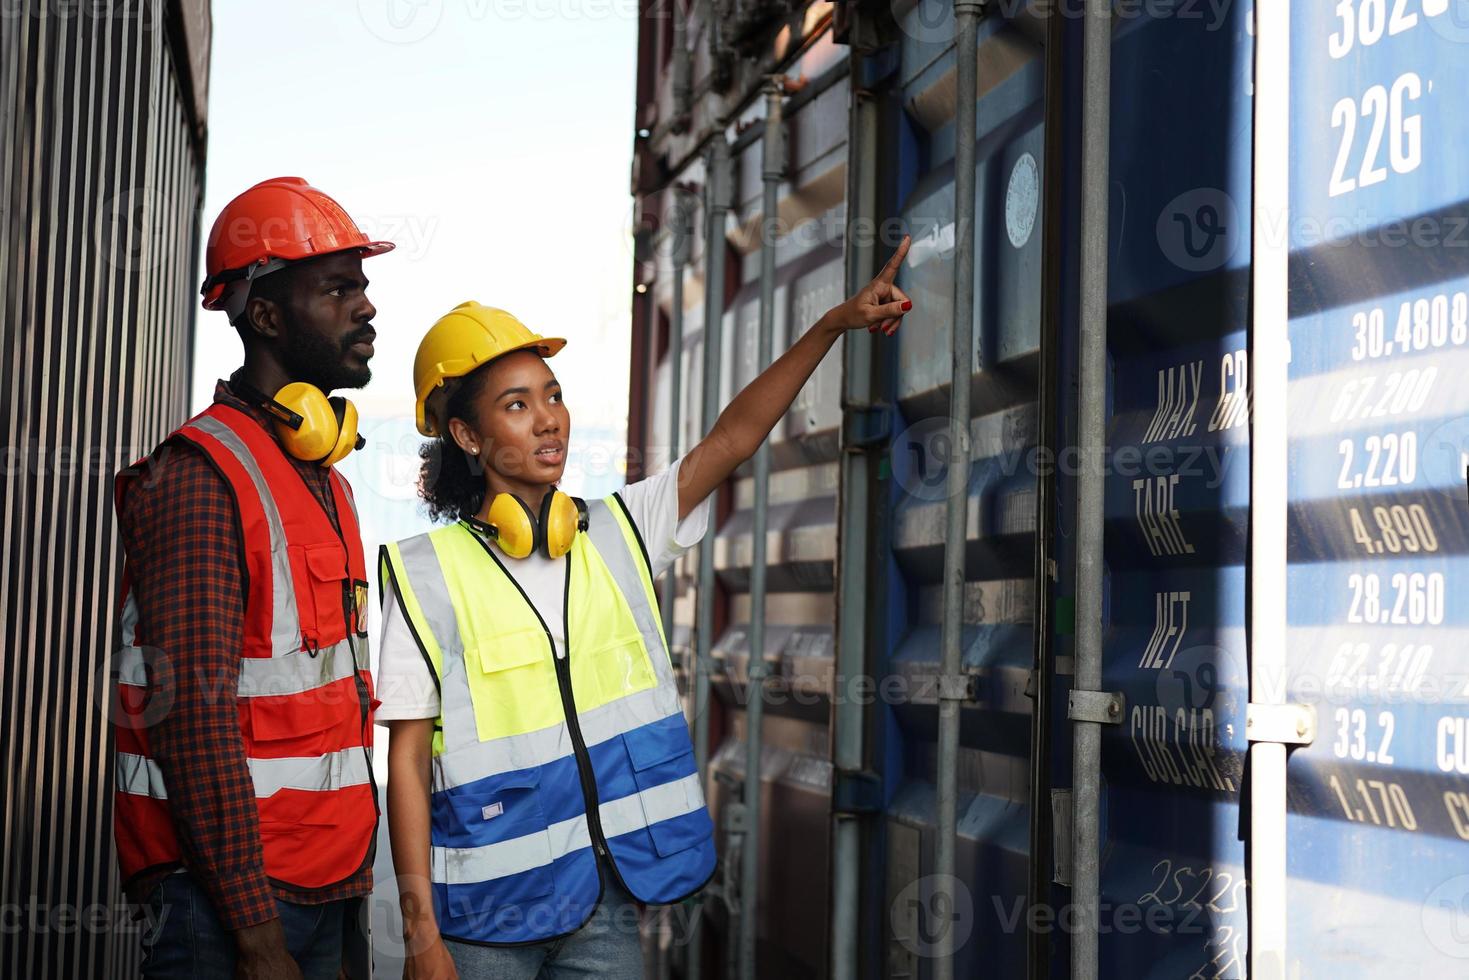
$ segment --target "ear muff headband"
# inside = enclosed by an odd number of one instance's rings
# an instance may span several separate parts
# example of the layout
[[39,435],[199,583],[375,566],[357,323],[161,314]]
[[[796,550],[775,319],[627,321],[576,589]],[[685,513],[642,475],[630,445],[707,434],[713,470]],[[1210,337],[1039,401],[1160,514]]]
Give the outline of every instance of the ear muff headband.
[[552,489],[543,496],[538,513],[513,494],[500,493],[491,501],[487,522],[490,535],[508,557],[525,558],[538,549],[548,559],[557,559],[569,551],[577,534],[588,526],[587,510],[584,501]]

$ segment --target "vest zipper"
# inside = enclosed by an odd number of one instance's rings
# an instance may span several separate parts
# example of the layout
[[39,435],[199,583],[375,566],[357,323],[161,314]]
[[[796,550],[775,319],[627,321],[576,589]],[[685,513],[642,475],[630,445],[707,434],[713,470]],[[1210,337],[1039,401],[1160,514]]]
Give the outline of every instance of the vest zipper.
[[[351,552],[338,523],[317,496],[312,488],[307,484],[308,491],[321,509],[328,523],[342,544],[345,558],[343,592],[343,609],[345,638],[352,656],[352,677],[359,704],[361,746],[371,789],[375,815],[375,826],[362,867],[369,867],[375,862],[377,839],[377,825],[381,820],[382,810],[379,801],[379,792],[368,744],[370,732],[370,696],[357,665],[355,637],[354,633],[355,587],[350,561]],[[333,491],[330,471],[327,478],[329,493]],[[304,485],[307,478],[297,470]]]
[[619,886],[625,893],[636,896],[628,887],[612,859],[600,818],[599,798],[589,754],[580,727],[572,686],[569,661],[569,616],[571,569],[571,557],[568,553],[565,557],[566,572],[563,596],[563,632],[567,648],[565,657],[555,657],[554,640],[547,630],[547,637],[551,642],[564,713],[571,738],[581,780],[591,839],[598,855],[606,861],[597,860],[599,879],[604,862]]
[[[345,638],[353,658],[352,676],[359,703],[360,733],[375,815],[375,823],[363,861],[352,874],[356,874],[375,863],[378,829],[383,811],[379,802],[379,789],[372,764],[371,752],[368,746],[370,721],[370,696],[357,668],[353,617],[351,610],[355,609],[354,579],[350,564],[350,549],[339,526],[339,518],[334,518],[301,471],[293,462],[292,467],[300,478],[304,487],[319,507],[327,523],[343,547],[346,563],[344,570],[346,574],[343,590],[343,606]],[[330,471],[327,477],[329,494],[335,495]],[[345,881],[353,875],[349,875],[340,880]],[[319,641],[316,645],[319,652]]]
[[464,521],[461,525],[473,540],[477,542],[519,593],[541,625],[551,651],[564,715],[571,738],[586,809],[589,834],[596,854],[605,860],[596,860],[600,891],[604,863],[611,872],[617,884],[628,894],[636,896],[628,887],[610,854],[610,850],[600,821],[599,798],[589,754],[580,726],[572,688],[569,664],[569,599],[571,576],[571,555],[565,555],[566,571],[563,593],[563,634],[566,638],[567,656],[558,656],[553,636],[546,621],[519,583],[502,564],[489,545]]
[[[377,818],[381,818],[381,808],[378,801],[378,791],[370,751],[368,747],[370,719],[370,694],[357,666],[356,658],[355,613],[356,607],[355,586],[349,563],[346,569],[347,577],[343,586],[343,610],[346,641],[352,654],[352,675],[359,702],[362,748],[367,767]],[[369,860],[375,860],[376,834],[375,829],[372,846],[369,850]],[[343,538],[343,547],[347,547]]]

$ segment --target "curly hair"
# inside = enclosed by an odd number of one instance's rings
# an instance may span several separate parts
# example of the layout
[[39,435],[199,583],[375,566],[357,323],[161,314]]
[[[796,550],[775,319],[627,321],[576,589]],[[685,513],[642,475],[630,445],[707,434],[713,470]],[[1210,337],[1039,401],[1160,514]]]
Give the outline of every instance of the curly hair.
[[436,522],[450,522],[473,517],[482,505],[485,492],[484,465],[480,458],[462,450],[449,433],[447,421],[457,417],[477,429],[479,422],[475,404],[488,377],[486,364],[462,378],[447,391],[440,434],[420,447],[421,466],[418,489],[431,519]]

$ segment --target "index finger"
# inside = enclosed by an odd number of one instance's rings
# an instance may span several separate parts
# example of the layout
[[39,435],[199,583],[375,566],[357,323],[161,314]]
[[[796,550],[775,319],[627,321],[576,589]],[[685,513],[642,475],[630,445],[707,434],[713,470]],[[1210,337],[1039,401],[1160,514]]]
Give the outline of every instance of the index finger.
[[911,242],[911,236],[905,235],[891,258],[887,262],[877,278],[889,284],[893,282],[896,273],[908,253]]

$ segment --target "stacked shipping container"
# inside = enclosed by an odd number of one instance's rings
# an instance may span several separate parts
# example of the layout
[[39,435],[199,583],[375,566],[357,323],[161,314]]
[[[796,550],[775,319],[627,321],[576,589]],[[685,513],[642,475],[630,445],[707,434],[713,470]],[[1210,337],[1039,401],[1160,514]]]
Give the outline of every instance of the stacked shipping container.
[[[1110,188],[1107,202],[1082,199],[1082,3],[987,3],[978,34],[974,320],[962,660],[969,679],[957,757],[939,760],[936,740],[955,233],[955,113],[968,104],[956,86],[953,9],[942,2],[678,5],[649,5],[643,22],[634,190],[642,218],[632,436],[653,459],[697,440],[707,365],[723,405],[755,372],[762,248],[774,248],[774,349],[874,273],[904,231],[915,241],[899,280],[916,304],[896,338],[854,337],[821,368],[771,438],[765,648],[749,648],[754,470],[741,471],[723,493],[709,582],[692,556],[671,582],[673,633],[691,683],[701,657],[712,675],[708,777],[725,856],[695,949],[666,948],[659,969],[733,971],[743,892],[755,887],[756,975],[928,977],[940,930],[955,929],[958,975],[1067,976],[1073,947],[1072,759],[1068,699],[1075,648],[1080,303],[1082,208],[1108,220],[1106,333],[1102,689],[1122,696],[1102,735],[1099,959],[1101,976],[1239,977],[1250,968],[1252,909],[1286,908],[1284,976],[1379,976],[1463,973],[1469,886],[1469,725],[1455,660],[1457,556],[1467,550],[1464,405],[1452,378],[1462,344],[1469,259],[1469,178],[1453,162],[1469,137],[1454,101],[1469,76],[1469,11],[1445,0],[1298,1],[1272,31],[1289,30],[1289,91],[1260,91],[1253,4],[1117,4],[1111,13]],[[1251,349],[1287,328],[1251,312],[1257,260],[1290,249],[1287,417],[1252,418]],[[1270,678],[1250,640],[1252,562],[1278,560],[1287,588],[1286,676]],[[1249,792],[1251,745],[1288,742],[1284,867],[1251,867],[1273,842]],[[771,72],[801,83],[784,104],[786,155],[773,234],[761,212],[761,82]],[[768,663],[759,813],[743,813],[750,657]],[[939,766],[956,767],[959,791],[958,888],[933,879]],[[1289,108],[1290,173],[1255,171],[1264,99]],[[1258,485],[1286,488],[1288,539],[1250,540]],[[1290,466],[1252,473],[1250,431],[1254,423],[1285,427]],[[706,270],[707,204],[732,185],[722,266]],[[1289,195],[1290,210],[1254,214],[1262,179]],[[716,600],[706,648],[695,626],[700,586]],[[721,357],[703,359],[707,310],[721,316]],[[741,880],[738,853],[759,846],[759,883]],[[1260,685],[1272,678],[1293,714],[1272,713]],[[710,174],[708,148],[727,142],[729,172]]]

